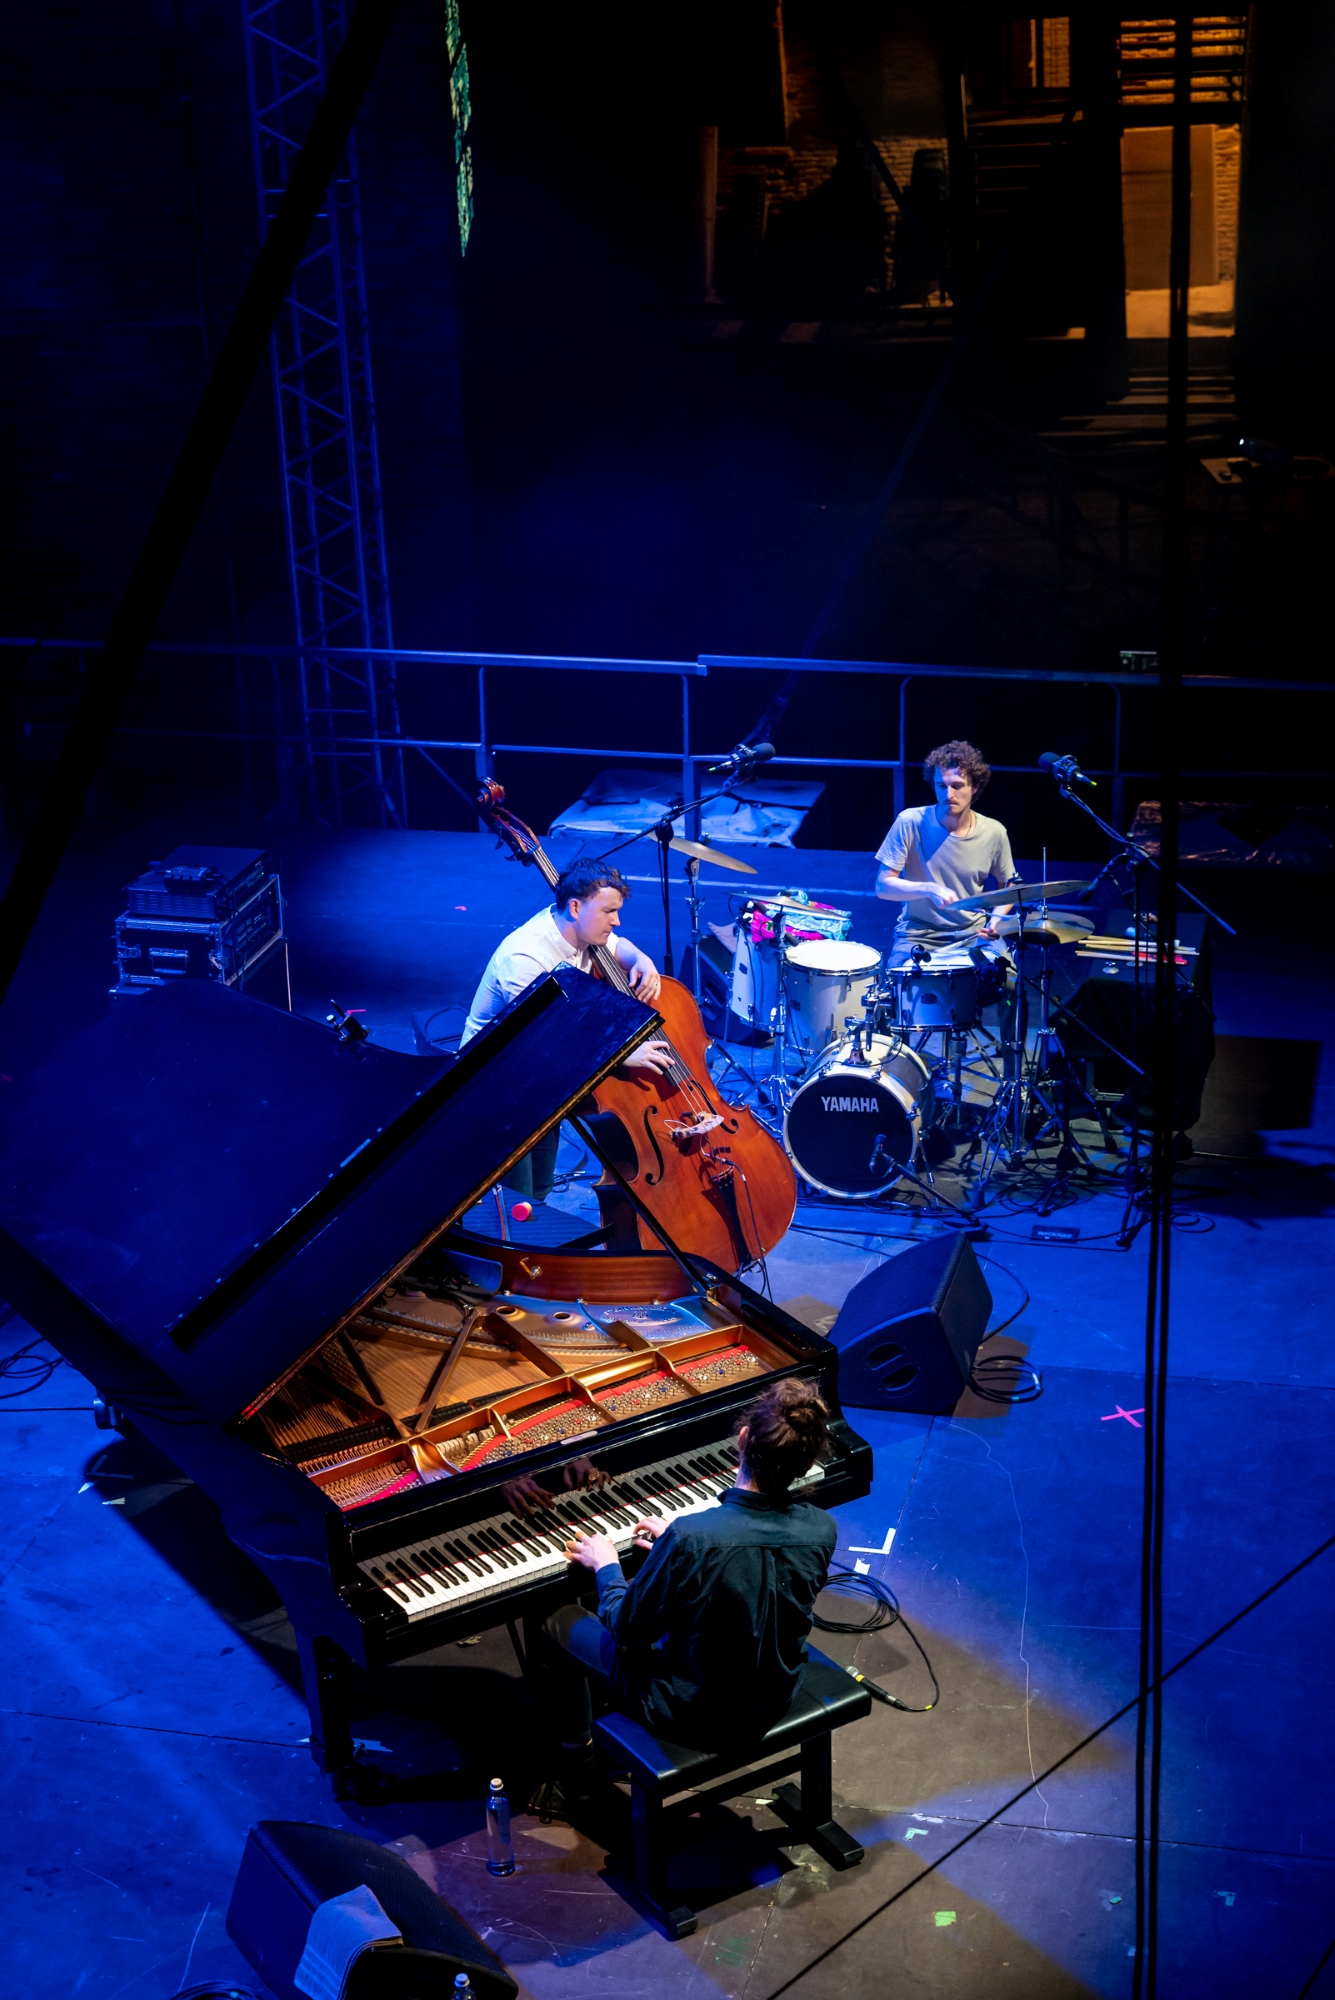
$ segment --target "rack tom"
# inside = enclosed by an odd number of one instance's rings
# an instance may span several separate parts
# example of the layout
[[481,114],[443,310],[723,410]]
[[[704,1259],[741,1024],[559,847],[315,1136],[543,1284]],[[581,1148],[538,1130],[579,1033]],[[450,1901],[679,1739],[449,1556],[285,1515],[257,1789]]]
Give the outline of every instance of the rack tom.
[[846,1035],[852,1028],[861,1026],[866,1018],[862,1002],[876,982],[881,955],[873,948],[848,941],[821,939],[796,944],[786,952],[786,978],[790,1010],[800,1038],[809,1050],[816,1051]]

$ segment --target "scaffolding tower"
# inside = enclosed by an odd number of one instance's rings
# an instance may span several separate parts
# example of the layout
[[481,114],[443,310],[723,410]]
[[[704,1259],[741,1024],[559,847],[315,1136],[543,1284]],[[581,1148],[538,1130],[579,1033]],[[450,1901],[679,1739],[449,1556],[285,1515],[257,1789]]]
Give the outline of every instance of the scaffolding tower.
[[[271,349],[296,642],[300,781],[307,811],[323,824],[407,825],[398,703],[368,329],[355,140],[350,137],[276,326]],[[267,233],[345,32],[345,0],[241,0],[261,230]],[[363,659],[330,656],[344,647],[364,650]]]

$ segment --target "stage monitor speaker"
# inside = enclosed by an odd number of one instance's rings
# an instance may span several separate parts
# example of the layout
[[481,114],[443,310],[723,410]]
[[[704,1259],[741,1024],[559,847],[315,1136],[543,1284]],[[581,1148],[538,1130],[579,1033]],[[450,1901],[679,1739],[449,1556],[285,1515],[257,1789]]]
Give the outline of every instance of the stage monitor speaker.
[[828,1336],[839,1351],[839,1395],[842,1403],[862,1408],[895,1409],[927,1414],[949,1414],[965,1388],[992,1309],[992,1299],[970,1239],[954,1232],[919,1244],[887,1260],[852,1289]]
[[354,1961],[344,1991],[345,2000],[451,2000],[457,1975],[466,1971],[476,2000],[516,2000],[517,1984],[501,1962],[459,1913],[429,1887],[400,1854],[341,1828],[301,1822],[261,1821],[250,1829],[226,1921],[228,1935],[278,2000],[305,2000],[294,1978],[306,1947],[312,1917],[320,1904],[366,1885],[404,1937],[398,1948],[362,1952]]

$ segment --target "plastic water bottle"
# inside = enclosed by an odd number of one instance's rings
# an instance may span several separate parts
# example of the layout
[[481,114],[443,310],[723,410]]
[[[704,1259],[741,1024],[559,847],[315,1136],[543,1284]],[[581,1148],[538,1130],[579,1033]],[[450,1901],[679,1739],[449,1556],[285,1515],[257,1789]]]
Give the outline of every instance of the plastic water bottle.
[[507,1876],[516,1870],[510,1824],[510,1808],[501,1777],[491,1779],[486,1808],[486,1819],[489,1851],[488,1872],[494,1876]]

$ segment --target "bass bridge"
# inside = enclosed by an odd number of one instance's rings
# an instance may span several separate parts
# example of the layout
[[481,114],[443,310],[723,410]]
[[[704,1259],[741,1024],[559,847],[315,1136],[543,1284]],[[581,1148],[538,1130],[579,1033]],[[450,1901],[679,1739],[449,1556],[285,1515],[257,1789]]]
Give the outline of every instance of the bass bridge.
[[724,1119],[720,1113],[700,1113],[684,1118],[666,1121],[665,1129],[679,1149],[684,1151],[687,1146],[723,1125]]

